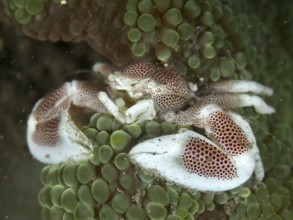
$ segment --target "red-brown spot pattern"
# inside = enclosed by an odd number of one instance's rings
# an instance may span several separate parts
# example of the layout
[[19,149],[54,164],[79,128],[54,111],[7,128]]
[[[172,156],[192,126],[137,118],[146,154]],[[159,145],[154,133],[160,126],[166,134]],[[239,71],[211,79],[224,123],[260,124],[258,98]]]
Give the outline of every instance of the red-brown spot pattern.
[[241,103],[240,94],[222,93],[221,94],[217,94],[202,96],[201,97],[201,98],[206,101],[204,102],[217,104],[220,106],[226,108],[232,108],[237,107],[242,104]]
[[59,117],[45,121],[47,122],[37,124],[36,129],[32,135],[32,138],[35,143],[40,146],[44,146],[53,147],[56,145],[59,140],[59,137],[58,132],[60,120]]
[[65,100],[64,100],[57,106],[56,107],[56,103],[63,98],[67,96],[67,87],[68,83],[64,84],[48,94],[44,97],[34,111],[33,114],[37,121],[41,121],[56,117],[62,109],[68,109],[70,105],[70,103],[69,99]]
[[[95,83],[85,82],[79,81],[75,81],[71,83],[66,83],[59,87],[55,90],[50,93],[42,99],[34,111],[33,114],[37,122],[36,129],[32,135],[32,138],[35,143],[41,146],[55,146],[59,140],[59,134],[60,118],[63,111],[68,111],[73,101],[75,106],[80,106],[84,109],[92,111],[105,111],[103,106],[100,102],[97,97],[98,89],[95,85]],[[80,91],[76,94],[70,94],[70,89]],[[72,86],[76,86],[76,88],[71,88]],[[74,98],[70,96],[75,95]]]
[[246,135],[242,129],[235,123],[225,111],[216,111],[212,113],[211,113],[207,119],[208,123],[208,124],[212,130],[212,134],[210,134],[211,138],[215,139],[216,142],[229,154],[233,156],[236,156],[241,154],[251,149],[252,145],[249,141]]
[[[155,64],[151,62],[138,62],[127,66],[118,71],[122,75],[135,79],[145,79],[150,78],[149,82],[153,81],[156,85],[156,88],[151,88],[150,91],[147,91],[152,97],[156,103],[158,108],[162,110],[176,110],[182,107],[189,98],[189,89],[186,80],[175,71],[169,68],[165,68]],[[146,92],[144,87],[148,81],[136,87],[137,92]]]
[[181,97],[174,95],[154,95],[152,97],[154,101],[157,105],[158,108],[162,110],[177,110],[181,108],[183,103],[184,103],[189,99],[186,97]]
[[74,100],[73,103],[74,105],[79,106],[83,108],[87,108],[89,111],[98,112],[105,112],[107,111],[103,104],[100,101],[97,96],[97,95],[102,89],[106,90],[105,88],[101,88],[99,84],[95,82],[94,83],[83,81],[75,81],[76,89],[78,90],[78,94],[75,94],[75,96],[71,98]]
[[191,137],[187,141],[183,156],[183,163],[184,165],[190,173],[194,173],[200,176],[208,178],[214,177],[220,179],[231,179],[237,177],[237,172],[235,167],[229,157],[225,154],[210,144],[208,142],[197,137]]

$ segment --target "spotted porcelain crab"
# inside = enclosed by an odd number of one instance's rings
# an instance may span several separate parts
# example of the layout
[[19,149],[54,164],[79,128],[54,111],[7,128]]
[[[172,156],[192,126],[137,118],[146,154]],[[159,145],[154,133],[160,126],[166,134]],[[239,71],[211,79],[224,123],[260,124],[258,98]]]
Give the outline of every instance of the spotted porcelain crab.
[[81,107],[85,110],[93,112],[108,112],[114,116],[123,123],[138,123],[152,119],[156,116],[166,121],[181,125],[189,125],[204,129],[206,137],[191,130],[183,130],[176,134],[158,137],[139,143],[130,150],[129,157],[133,164],[155,173],[163,179],[183,186],[187,188],[205,191],[225,191],[236,187],[248,180],[255,170],[256,180],[262,180],[264,171],[254,135],[248,123],[239,115],[227,109],[253,106],[257,112],[263,114],[272,114],[275,110],[264,102],[258,95],[273,95],[272,89],[252,81],[238,81],[232,80],[209,83],[205,88],[197,90],[196,84],[189,83],[172,68],[160,66],[152,62],[138,62],[116,70],[111,70],[111,67],[104,64],[98,64],[93,68],[105,77],[110,90],[106,91],[98,87],[96,82],[71,81],[64,84],[39,101],[35,106],[29,118],[27,137],[29,148],[34,157],[45,163],[58,163],[70,160],[83,160],[92,156],[92,144],[71,119],[72,115],[71,110],[73,106]]

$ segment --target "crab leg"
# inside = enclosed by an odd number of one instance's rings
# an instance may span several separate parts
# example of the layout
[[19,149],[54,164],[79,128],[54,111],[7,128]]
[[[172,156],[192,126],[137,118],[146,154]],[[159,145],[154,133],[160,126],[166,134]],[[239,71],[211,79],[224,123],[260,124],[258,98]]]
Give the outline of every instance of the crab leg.
[[207,90],[218,93],[246,93],[250,92],[255,94],[262,95],[270,96],[274,93],[272,89],[268,87],[253,81],[237,80],[228,80],[226,81],[222,81],[214,82],[209,84]]
[[[264,100],[258,96],[252,94],[271,96],[273,94],[273,90],[270,88],[253,81],[245,81],[229,80],[227,81],[221,81],[210,83],[206,89],[202,91],[200,97],[195,98],[199,100],[205,102],[218,104],[222,107],[227,108],[233,108],[246,107],[253,106],[258,113],[265,114],[271,114],[275,112],[275,109],[267,104],[266,104]],[[244,94],[246,93],[253,93],[251,94]]]
[[84,82],[80,81],[72,81],[64,84],[50,93],[45,97],[37,102],[30,115],[28,120],[27,139],[29,150],[35,158],[44,163],[55,164],[70,160],[80,160],[88,158],[92,155],[92,146],[89,140],[80,130],[72,119],[70,110],[71,110],[72,105],[80,107],[84,110],[94,112],[105,112],[106,110],[96,96],[98,90],[95,83]]
[[271,114],[275,112],[275,109],[267,104],[263,99],[255,95],[241,94],[221,93],[223,94],[218,94],[202,96],[198,99],[206,101],[204,102],[214,103],[225,108],[233,108],[248,107],[253,106],[258,113],[263,114]]

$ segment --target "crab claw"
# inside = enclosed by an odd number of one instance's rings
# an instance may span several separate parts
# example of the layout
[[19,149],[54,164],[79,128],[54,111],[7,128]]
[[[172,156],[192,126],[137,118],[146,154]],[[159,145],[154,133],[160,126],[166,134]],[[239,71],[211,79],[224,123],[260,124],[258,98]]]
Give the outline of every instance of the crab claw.
[[92,83],[88,83],[80,81],[73,81],[64,84],[37,102],[28,119],[27,128],[27,141],[29,149],[33,156],[35,158],[41,162],[49,164],[56,164],[70,160],[83,160],[92,156],[92,144],[77,126],[73,119],[70,111],[72,106],[76,106],[88,111],[106,111],[97,98],[97,92],[96,85]]
[[30,151],[34,158],[38,160],[43,163],[50,164],[56,164],[70,160],[74,161],[83,160],[87,159],[93,156],[92,151],[92,144],[84,134],[75,125],[67,111],[63,111],[55,118],[53,118],[43,123],[39,123],[34,116],[30,116],[28,121],[27,140],[28,145]]
[[171,182],[193,190],[210,191],[216,192],[229,190],[237,187],[247,181],[253,173],[256,162],[252,151],[246,151],[241,154],[232,156],[220,147],[205,137],[192,131],[186,131],[178,134],[163,136],[145,141],[133,147],[129,153],[130,160],[136,165],[151,172],[155,172],[162,178],[169,182]]
[[232,157],[236,157],[243,154],[250,153],[255,162],[255,169],[254,169],[257,181],[261,181],[264,177],[264,170],[262,162],[253,132],[248,122],[239,115],[230,111],[223,110],[217,106],[213,105],[207,105],[202,111],[202,115],[204,123],[204,127],[208,137],[212,139],[216,143]]
[[248,122],[247,122],[239,115],[230,111],[223,110],[219,105],[200,103],[193,106],[188,109],[177,114],[170,112],[164,116],[166,120],[181,125],[193,125],[197,127],[205,129],[207,136],[216,144],[229,155],[234,158],[249,153],[255,162],[255,170],[256,178],[259,182],[263,179],[264,175],[264,171],[262,163],[256,143],[256,140],[252,130]]

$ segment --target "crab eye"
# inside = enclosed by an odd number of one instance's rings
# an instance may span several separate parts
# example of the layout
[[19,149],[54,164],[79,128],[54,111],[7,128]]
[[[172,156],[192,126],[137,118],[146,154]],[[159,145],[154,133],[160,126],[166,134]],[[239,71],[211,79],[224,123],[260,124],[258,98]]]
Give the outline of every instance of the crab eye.
[[108,80],[112,82],[115,81],[115,76],[114,78],[113,74],[111,74],[108,76]]

